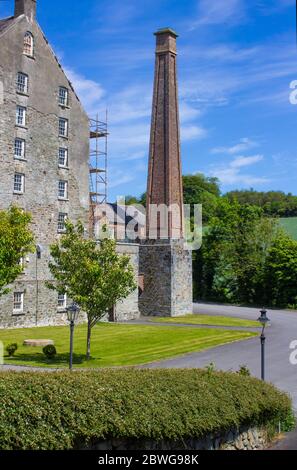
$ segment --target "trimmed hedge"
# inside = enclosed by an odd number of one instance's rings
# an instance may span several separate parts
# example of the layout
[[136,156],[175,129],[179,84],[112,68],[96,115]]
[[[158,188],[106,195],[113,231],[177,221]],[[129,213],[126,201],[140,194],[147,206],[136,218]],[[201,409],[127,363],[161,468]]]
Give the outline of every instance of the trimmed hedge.
[[285,419],[291,408],[290,398],[271,385],[253,378],[241,376],[234,373],[212,372],[204,370],[148,370],[126,369],[106,369],[101,371],[48,373],[6,372],[0,373],[0,449],[38,449],[45,450],[74,449],[80,444],[110,438],[128,438],[132,439],[175,440],[188,438],[201,437],[211,432],[224,431],[243,425],[269,425]]

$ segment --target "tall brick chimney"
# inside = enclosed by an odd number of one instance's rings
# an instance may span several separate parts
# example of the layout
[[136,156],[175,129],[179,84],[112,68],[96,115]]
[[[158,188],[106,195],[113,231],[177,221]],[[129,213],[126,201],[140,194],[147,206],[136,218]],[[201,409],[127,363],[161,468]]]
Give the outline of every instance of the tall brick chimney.
[[155,34],[156,38],[156,55],[154,89],[151,130],[147,196],[147,232],[151,231],[156,229],[150,209],[152,205],[158,205],[163,204],[167,206],[176,207],[176,211],[168,214],[168,238],[179,239],[183,238],[183,196],[180,145],[180,132],[177,77],[176,53],[176,39],[178,35],[170,28],[159,29]]
[[36,0],[15,0],[15,6],[14,17],[17,17],[24,14],[28,17],[30,21],[34,20],[36,16]]
[[[156,57],[154,91],[152,114],[148,179],[147,198],[146,239],[141,241],[139,253],[139,272],[142,276],[143,282],[143,291],[139,299],[139,309],[142,315],[149,316],[180,316],[191,313],[193,309],[192,300],[192,254],[184,243],[183,202],[183,196],[180,145],[180,130],[178,104],[176,53],[176,41],[177,35],[172,29],[167,28],[156,31]],[[156,211],[156,206],[163,208]]]

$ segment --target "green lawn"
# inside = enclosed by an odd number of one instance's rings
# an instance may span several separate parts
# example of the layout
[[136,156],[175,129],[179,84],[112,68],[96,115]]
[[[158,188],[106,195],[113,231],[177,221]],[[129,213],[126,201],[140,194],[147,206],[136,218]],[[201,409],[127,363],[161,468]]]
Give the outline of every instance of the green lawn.
[[[191,352],[198,351],[231,342],[251,338],[255,333],[243,331],[232,331],[202,328],[202,329],[185,327],[179,328],[168,326],[136,325],[129,325],[101,323],[94,328],[92,334],[92,360],[86,363],[85,359],[86,325],[80,325],[75,328],[74,345],[75,356],[74,361],[77,367],[94,367],[127,366],[147,363]],[[4,346],[11,343],[18,342],[19,348],[12,359],[5,357],[5,363],[22,365],[56,367],[67,367],[68,363],[69,339],[69,327],[43,327],[37,328],[14,330],[0,330],[0,340],[4,342]],[[54,339],[58,354],[55,360],[49,362],[42,353],[42,348],[22,347],[24,339]]]
[[155,317],[150,319],[150,321],[155,322],[183,324],[201,325],[216,326],[224,326],[247,327],[259,327],[259,322],[257,321],[243,319],[230,317],[220,316],[213,316],[201,314],[197,314],[193,315],[186,315],[186,316],[171,318],[173,317]]
[[296,240],[297,240],[297,217],[291,217],[287,218],[281,218],[280,221],[281,225],[289,235]]

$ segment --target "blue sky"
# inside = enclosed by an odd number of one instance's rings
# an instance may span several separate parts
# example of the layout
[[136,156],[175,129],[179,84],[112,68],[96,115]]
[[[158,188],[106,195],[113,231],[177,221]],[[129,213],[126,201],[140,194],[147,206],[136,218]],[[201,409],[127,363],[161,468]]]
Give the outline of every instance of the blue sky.
[[[61,61],[90,115],[98,113],[103,117],[108,107],[110,132],[109,147],[109,199],[114,200],[117,195],[132,194],[138,195],[146,189],[147,165],[153,77],[155,39],[152,32],[167,25],[179,32],[178,45],[179,82],[183,170],[184,174],[199,172],[219,177],[223,191],[239,188],[253,188],[259,190],[276,189],[297,194],[296,176],[297,170],[297,107],[289,102],[290,82],[297,79],[297,54],[295,28],[295,0],[289,0],[94,0],[38,0],[38,21]],[[12,14],[13,0],[0,1],[0,17]]]

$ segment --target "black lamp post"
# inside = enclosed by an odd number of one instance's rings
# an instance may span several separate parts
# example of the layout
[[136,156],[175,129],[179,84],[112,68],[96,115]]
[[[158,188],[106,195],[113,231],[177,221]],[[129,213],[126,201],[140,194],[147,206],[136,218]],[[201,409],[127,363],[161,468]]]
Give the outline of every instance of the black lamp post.
[[264,308],[260,311],[261,315],[258,319],[262,326],[262,330],[260,338],[261,344],[261,379],[265,381],[265,333],[264,335],[266,325],[270,322],[269,318],[267,316],[267,310],[263,307]]
[[70,352],[69,369],[72,370],[73,358],[73,337],[74,331],[75,321],[79,313],[80,309],[78,305],[74,303],[65,309],[67,310],[67,318],[70,324]]

